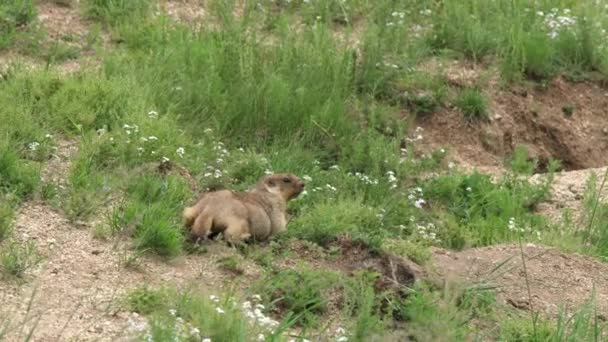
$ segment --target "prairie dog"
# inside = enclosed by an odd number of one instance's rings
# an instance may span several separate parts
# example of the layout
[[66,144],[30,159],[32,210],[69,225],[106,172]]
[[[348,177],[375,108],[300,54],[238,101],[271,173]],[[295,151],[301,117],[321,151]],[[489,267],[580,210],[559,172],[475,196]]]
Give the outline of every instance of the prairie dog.
[[253,189],[245,192],[235,192],[228,190],[213,191],[203,194],[194,206],[185,208],[183,215],[184,223],[190,230],[191,236],[197,240],[206,239],[212,233],[222,232],[227,242],[237,242],[252,238],[258,241],[263,241],[276,234],[283,232],[286,228],[287,221],[286,212],[287,202],[295,198],[304,190],[305,184],[301,179],[291,173],[281,173],[262,177]]

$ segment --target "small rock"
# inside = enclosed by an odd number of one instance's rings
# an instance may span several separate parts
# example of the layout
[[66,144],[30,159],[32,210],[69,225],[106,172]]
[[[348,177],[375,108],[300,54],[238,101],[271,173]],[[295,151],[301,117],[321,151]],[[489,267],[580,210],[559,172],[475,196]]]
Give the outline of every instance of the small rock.
[[104,252],[102,250],[98,250],[96,249],[91,252],[93,255],[98,255]]
[[509,304],[518,309],[524,310],[528,310],[529,308],[529,303],[527,300],[523,299],[518,300],[516,299],[510,299],[510,298],[506,300],[508,304]]

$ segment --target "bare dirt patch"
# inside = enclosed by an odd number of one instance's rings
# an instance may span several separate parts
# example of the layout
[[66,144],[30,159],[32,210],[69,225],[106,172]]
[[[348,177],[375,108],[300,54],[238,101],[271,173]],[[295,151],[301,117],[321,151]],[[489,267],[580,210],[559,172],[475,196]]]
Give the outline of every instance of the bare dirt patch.
[[82,16],[76,3],[63,5],[54,0],[44,0],[38,2],[37,7],[39,13],[38,18],[43,25],[50,39],[55,40],[84,40],[88,33],[90,23]]
[[[588,182],[594,174],[596,190],[600,189],[603,177],[606,172],[606,167],[557,173],[551,189],[551,197],[545,202],[539,204],[536,209],[540,213],[557,223],[562,217],[562,213],[567,209],[570,213],[574,223],[578,223],[583,213],[586,191]],[[608,184],[606,184],[600,196],[600,202],[605,203],[608,196]],[[543,180],[547,175],[539,174],[531,177],[531,182],[538,182]]]
[[206,15],[206,11],[200,0],[167,0],[165,1],[159,2],[158,7],[165,12],[172,18],[177,21],[191,25],[197,24]]
[[528,296],[526,285],[526,274],[523,268],[519,245],[511,244],[472,249],[459,252],[449,252],[438,249],[434,250],[433,257],[437,269],[442,276],[448,279],[457,279],[478,284],[496,286],[498,299],[505,305],[510,305],[519,309],[539,311],[549,318],[557,318],[562,304],[571,313],[592,298],[594,289],[598,314],[605,317],[608,312],[608,265],[592,258],[574,254],[566,254],[552,248],[530,244],[524,246],[525,261],[532,299]]
[[[210,246],[207,254],[183,256],[169,262],[153,257],[142,257],[137,268],[125,268],[120,257],[133,252],[126,241],[105,242],[92,238],[89,231],[75,228],[59,213],[42,203],[28,203],[20,210],[15,223],[17,241],[33,241],[44,259],[43,263],[26,274],[25,285],[7,278],[0,282],[0,297],[3,303],[0,316],[11,316],[11,326],[18,327],[26,322],[24,330],[19,329],[9,332],[8,340],[23,338],[30,328],[36,326],[32,341],[77,340],[81,341],[98,340],[104,341],[117,340],[127,340],[133,330],[133,315],[120,304],[128,290],[145,285],[158,286],[169,285],[181,287],[194,283],[203,288],[208,288],[211,294],[228,280],[240,287],[259,276],[259,270],[252,264],[244,263],[242,276],[237,279],[217,268],[217,259],[234,254],[232,250],[219,244]],[[28,310],[29,301],[33,298],[31,309]]]
[[464,164],[489,168],[500,168],[518,144],[526,146],[533,156],[539,159],[539,171],[543,171],[550,158],[561,160],[565,170],[574,170],[604,166],[608,164],[608,154],[603,152],[608,146],[608,118],[605,114],[605,109],[608,105],[608,90],[593,82],[570,82],[561,77],[556,78],[544,87],[537,84],[531,84],[505,89],[500,86],[496,73],[462,62],[445,65],[441,71],[452,86],[461,88],[479,85],[489,101],[490,122],[468,123],[457,108],[446,108],[422,120],[418,124],[425,129],[425,135],[432,147],[448,147],[453,153],[453,158]]

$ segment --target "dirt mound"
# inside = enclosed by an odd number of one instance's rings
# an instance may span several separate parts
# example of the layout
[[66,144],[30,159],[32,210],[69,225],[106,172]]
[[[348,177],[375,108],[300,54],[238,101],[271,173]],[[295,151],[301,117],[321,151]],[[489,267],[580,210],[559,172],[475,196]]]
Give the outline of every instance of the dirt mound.
[[[452,152],[455,160],[467,165],[486,167],[500,167],[504,162],[505,157],[510,156],[517,145],[525,145],[533,156],[540,160],[538,171],[543,171],[549,158],[560,159],[565,170],[575,170],[603,166],[608,164],[608,154],[602,152],[608,147],[608,118],[605,114],[605,109],[608,105],[608,91],[593,82],[570,82],[558,77],[543,88],[535,84],[507,90],[501,88],[496,76],[483,91],[488,100],[490,121],[486,123],[467,123],[460,111],[455,108],[446,108],[440,112],[420,120],[419,125],[425,129],[425,137],[433,148],[448,147]],[[445,71],[449,82],[457,88],[470,86],[472,77],[480,78],[479,71],[464,63],[456,63]]]
[[440,274],[446,278],[459,279],[478,284],[484,284],[497,287],[497,297],[502,303],[513,306],[519,309],[539,311],[549,317],[555,317],[559,314],[561,304],[570,312],[577,309],[592,297],[594,290],[598,314],[605,317],[608,313],[608,265],[588,257],[572,254],[565,254],[551,248],[530,244],[524,246],[525,263],[532,299],[528,295],[526,284],[526,274],[523,267],[519,245],[503,245],[473,249],[460,252],[448,252],[444,250],[434,250],[433,259]]
[[386,253],[374,253],[364,244],[345,238],[341,238],[327,247],[332,251],[330,256],[321,247],[300,241],[292,242],[289,248],[297,257],[284,261],[283,268],[293,268],[299,260],[304,260],[308,263],[318,268],[333,270],[348,275],[352,274],[358,271],[366,270],[380,273],[375,285],[378,290],[394,290],[405,295],[416,280],[424,276],[424,272],[421,267],[406,259]]

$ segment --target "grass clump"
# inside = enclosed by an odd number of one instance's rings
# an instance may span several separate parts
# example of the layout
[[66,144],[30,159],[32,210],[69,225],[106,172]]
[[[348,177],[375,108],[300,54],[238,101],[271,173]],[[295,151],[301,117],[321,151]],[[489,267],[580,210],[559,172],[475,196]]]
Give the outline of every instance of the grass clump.
[[351,235],[351,238],[372,241],[375,237],[379,238],[381,234],[379,231],[380,222],[377,215],[378,212],[364,205],[358,201],[352,201],[345,200],[337,202],[330,202],[319,204],[313,208],[309,208],[300,216],[294,219],[290,224],[288,234],[292,237],[313,242],[325,247],[342,235]]
[[260,293],[263,299],[268,303],[272,303],[272,307],[277,309],[284,313],[291,313],[301,317],[299,322],[304,325],[310,325],[316,323],[320,314],[321,315],[327,310],[328,296],[332,288],[338,285],[338,274],[304,268],[296,270],[284,270],[276,273],[270,274],[265,277],[254,287],[254,291]]
[[35,245],[31,242],[20,244],[14,241],[9,241],[2,246],[2,251],[0,251],[0,265],[2,268],[2,272],[6,275],[18,278],[22,278],[26,271],[37,265],[42,260],[38,253]]
[[187,187],[181,179],[171,176],[164,179],[157,176],[143,176],[130,182],[127,188],[128,196],[124,203],[114,210],[110,219],[111,228],[115,233],[122,232],[134,237],[136,246],[139,250],[152,252],[165,256],[175,256],[182,251],[184,240],[180,215],[183,204],[188,195]]
[[456,105],[462,112],[466,120],[471,121],[489,121],[488,105],[487,100],[483,94],[479,89],[475,88],[471,88],[463,91],[456,100]]
[[[259,341],[262,335],[266,340],[279,341],[287,341],[287,338],[282,335],[286,328],[291,324],[289,320],[278,322],[265,315],[256,298],[239,303],[237,298],[227,293],[222,296],[205,293],[195,288],[187,288],[180,290],[172,288],[155,289],[145,288],[137,288],[127,295],[128,306],[147,316],[148,322],[141,337],[153,340],[170,340],[203,341],[207,339],[214,341]],[[258,316],[253,314],[255,308]]]
[[86,13],[91,17],[111,25],[115,25],[130,19],[137,20],[142,20],[148,13],[151,8],[152,2],[149,0],[86,0],[84,5],[86,9]]
[[18,34],[18,27],[25,26],[35,20],[37,13],[35,5],[33,0],[2,0],[0,3],[0,50],[3,50],[11,46]]
[[163,291],[151,289],[147,287],[140,287],[142,288],[137,288],[128,293],[126,300],[127,305],[131,311],[136,312],[143,315],[147,315],[165,308],[167,305],[166,300],[167,295]]
[[9,237],[12,231],[12,224],[14,216],[14,207],[8,202],[10,201],[3,199],[5,198],[0,197],[0,243]]
[[33,195],[40,181],[39,173],[35,166],[32,165],[19,158],[19,156],[13,151],[7,147],[0,146],[0,192],[5,194],[10,193],[15,195],[19,198],[26,199]]

